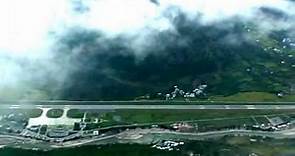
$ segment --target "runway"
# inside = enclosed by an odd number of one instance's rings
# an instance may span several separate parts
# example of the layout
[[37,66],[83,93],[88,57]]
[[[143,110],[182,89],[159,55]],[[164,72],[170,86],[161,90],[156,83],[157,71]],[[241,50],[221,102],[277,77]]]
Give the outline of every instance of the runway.
[[172,101],[160,100],[139,100],[119,101],[83,101],[63,100],[40,100],[36,101],[32,100],[10,101],[2,101],[4,100],[0,101],[0,105],[295,105],[295,101],[293,102],[282,102],[284,101],[279,102],[273,101],[275,102],[263,102],[259,101],[255,102],[243,101],[214,101],[210,100],[196,101],[190,101],[176,100]]
[[114,110],[133,109],[142,110],[146,109],[147,110],[160,109],[181,110],[194,110],[208,109],[225,110],[225,109],[232,110],[243,110],[247,109],[251,110],[251,109],[255,110],[262,109],[282,109],[280,110],[289,109],[295,109],[295,105],[76,105],[26,105],[9,105],[5,104],[7,105],[0,105],[0,109],[34,109],[41,108],[62,109],[87,109],[92,110],[90,109],[97,110]]

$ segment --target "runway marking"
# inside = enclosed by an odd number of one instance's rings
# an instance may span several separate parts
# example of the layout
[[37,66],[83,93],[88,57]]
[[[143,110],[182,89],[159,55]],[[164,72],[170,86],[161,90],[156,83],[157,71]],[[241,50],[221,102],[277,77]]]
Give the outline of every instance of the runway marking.
[[246,105],[246,108],[249,109],[255,109],[255,106],[253,105]]
[[204,105],[200,105],[200,109],[205,109],[205,106]]
[[229,105],[225,105],[225,107],[224,105],[225,109],[231,109]]
[[8,108],[12,109],[16,109],[20,108],[20,105],[12,105]]
[[11,106],[8,108],[13,109],[19,109],[21,107]]

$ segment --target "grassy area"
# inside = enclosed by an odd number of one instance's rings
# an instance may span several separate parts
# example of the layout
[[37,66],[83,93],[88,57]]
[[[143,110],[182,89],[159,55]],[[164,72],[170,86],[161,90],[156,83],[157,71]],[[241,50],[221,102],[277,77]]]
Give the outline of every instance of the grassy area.
[[[151,148],[151,145],[129,144],[116,144],[96,146],[94,145],[88,146],[84,146],[73,148],[65,148],[57,149],[49,151],[38,151],[28,150],[16,148],[17,149],[11,148],[6,148],[0,149],[0,155],[3,156],[21,155],[30,156],[79,156],[87,154],[87,156],[101,156],[99,155],[106,156],[188,156],[192,153],[197,153],[203,156],[236,156],[236,153],[240,152],[243,156],[245,152],[240,151],[237,147],[227,145],[223,143],[219,142],[201,141],[194,141],[186,143],[177,150],[170,151],[166,150],[160,150],[155,148]],[[223,149],[229,149],[227,150],[221,150]]]
[[25,86],[21,85],[23,86],[13,87],[9,87],[1,88],[0,90],[1,100],[27,100],[45,100],[50,99],[50,98],[47,92],[44,90],[35,89],[31,86]]
[[92,126],[97,127],[105,127],[117,125],[147,124],[170,124],[174,122],[179,122],[183,121],[197,123],[199,127],[199,131],[216,130],[216,129],[233,128],[250,127],[258,122],[258,124],[269,123],[265,117],[266,114],[269,117],[274,117],[278,116],[286,118],[295,114],[295,110],[249,110],[245,109],[241,110],[228,110],[223,110],[117,110],[112,112],[97,110],[78,110],[70,110],[67,116],[77,118],[82,118],[84,113],[86,113],[86,121],[90,121],[92,122],[99,121]]
[[42,112],[42,110],[40,109],[0,109],[0,115],[18,114],[20,113],[25,115],[26,117],[31,118],[35,118],[41,116]]
[[251,137],[257,141],[251,142],[249,137],[227,137],[225,138],[224,139],[224,143],[238,147],[242,150],[245,150],[250,152],[251,153],[255,153],[260,156],[290,156],[295,154],[294,144],[294,140],[292,139],[277,140],[273,139],[257,137]]
[[58,118],[62,116],[64,111],[61,109],[52,109],[48,111],[46,115],[48,116],[46,117],[53,118]]
[[240,119],[229,119],[215,120],[201,121],[197,122],[198,126],[198,131],[211,131],[224,129],[231,128],[240,128],[244,127],[245,128],[249,126],[251,127],[251,126],[255,124],[255,123],[252,118],[242,118]]
[[255,122],[256,120],[258,124],[262,124],[267,125],[269,122],[266,117],[263,116],[259,117],[252,117],[255,118]]
[[86,111],[76,109],[72,109],[67,112],[67,116],[70,118],[83,118],[84,114]]
[[276,94],[272,93],[262,92],[242,92],[229,96],[214,96],[210,97],[210,100],[217,101],[235,101],[239,102],[243,101],[256,102],[285,102],[289,101],[291,102],[295,101],[295,95],[287,95],[281,98],[279,98]]
[[255,117],[259,122],[263,120],[262,119],[266,120],[265,115],[272,116],[279,116],[283,114],[287,114],[290,116],[295,113],[295,110],[117,110],[112,112],[97,110],[78,110],[71,110],[67,113],[69,117],[82,118],[84,113],[86,113],[86,119],[91,122],[98,121],[100,122],[93,124],[94,128],[102,127],[106,127],[118,125],[146,124],[170,124],[174,122],[189,121],[197,123],[199,127],[199,131],[203,131],[220,129],[229,128],[236,128],[247,127],[256,124],[255,120],[252,118]]
[[118,118],[123,122],[134,123],[139,123],[160,122],[172,121],[193,120],[209,119],[224,118],[233,118],[248,117],[260,115],[263,116],[263,115],[267,115],[295,113],[295,110],[121,110],[111,113],[107,113],[105,117],[106,120],[113,120],[114,116]]

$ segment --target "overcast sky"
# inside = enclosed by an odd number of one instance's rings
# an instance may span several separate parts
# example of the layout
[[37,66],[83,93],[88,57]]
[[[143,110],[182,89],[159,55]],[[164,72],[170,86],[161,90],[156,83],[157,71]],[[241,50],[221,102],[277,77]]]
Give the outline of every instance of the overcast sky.
[[[226,21],[232,19],[238,19],[242,21],[255,21],[261,29],[269,31],[282,29],[287,30],[293,29],[294,25],[295,7],[295,2],[290,0],[207,0],[104,0],[86,0],[82,1],[78,0],[0,0],[0,63],[1,77],[0,88],[5,85],[16,84],[21,79],[31,79],[32,74],[24,69],[22,64],[41,63],[40,66],[50,71],[60,71],[57,64],[52,63],[53,52],[60,37],[68,33],[71,28],[77,27],[97,31],[104,34],[105,38],[111,39],[119,36],[123,36],[132,41],[130,46],[134,49],[134,53],[144,53],[145,46],[152,44],[148,39],[156,33],[165,31],[177,34],[173,22],[173,18],[177,17],[180,12],[186,15],[187,19],[196,20],[202,25],[213,25],[219,22]],[[284,14],[287,18],[276,22],[266,16],[260,12],[261,7],[274,9],[276,12]],[[38,76],[47,75],[41,71]],[[21,64],[18,59],[24,59]]]
[[196,16],[201,16],[201,21],[206,24],[238,16],[242,18],[253,18],[257,15],[257,11],[261,6],[275,8],[291,15],[295,14],[294,2],[282,0],[245,0],[241,1],[231,0],[160,0],[152,2],[148,0],[86,0],[82,1],[76,0],[0,0],[0,17],[1,21],[0,30],[0,52],[11,53],[18,55],[26,55],[29,53],[40,53],[40,48],[44,48],[50,44],[50,32],[54,32],[61,33],[67,29],[74,26],[81,26],[99,30],[111,35],[116,35],[120,33],[131,33],[148,27],[159,31],[169,29],[173,29],[173,26],[164,14],[171,8],[177,8],[193,18]]

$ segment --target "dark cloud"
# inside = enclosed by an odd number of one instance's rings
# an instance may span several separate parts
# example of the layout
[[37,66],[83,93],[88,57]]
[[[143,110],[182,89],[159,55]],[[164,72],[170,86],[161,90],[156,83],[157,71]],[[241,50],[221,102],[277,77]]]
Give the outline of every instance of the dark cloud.
[[[193,87],[194,82],[205,82],[210,84],[210,92],[221,94],[243,90],[243,88],[252,88],[259,90],[266,88],[268,84],[256,88],[258,81],[269,82],[279,82],[275,78],[265,80],[254,74],[248,79],[253,79],[253,83],[236,81],[225,76],[231,72],[251,66],[256,61],[272,60],[255,41],[252,34],[248,32],[246,26],[257,29],[255,36],[262,35],[273,38],[282,35],[292,37],[294,33],[294,7],[291,1],[274,1],[244,2],[238,3],[234,1],[212,6],[213,1],[190,1],[190,2],[159,0],[118,1],[114,0],[89,1],[71,0],[59,4],[54,2],[50,8],[59,8],[52,13],[44,7],[45,13],[48,17],[59,16],[58,20],[54,18],[49,18],[58,21],[53,27],[47,27],[53,23],[44,24],[44,30],[37,31],[42,35],[51,32],[44,41],[39,36],[35,37],[34,32],[29,33],[37,41],[44,43],[45,48],[37,49],[41,53],[15,53],[16,57],[10,53],[0,51],[0,70],[2,65],[6,71],[4,81],[0,83],[0,88],[4,86],[15,86],[16,90],[20,90],[17,86],[24,86],[24,92],[37,91],[47,92],[47,98],[72,99],[98,99],[131,98],[144,94],[162,91],[173,85],[178,84],[188,89]],[[25,44],[24,51],[31,51]],[[235,81],[236,83],[223,82],[227,80]],[[272,36],[273,32],[282,32],[278,34]],[[223,84],[228,84],[228,89],[224,88]],[[27,42],[15,42],[16,45]],[[20,28],[20,32],[28,32]],[[29,94],[24,98],[31,98]],[[232,4],[237,4],[233,8]],[[258,70],[266,70],[262,68]]]
[[249,48],[254,54],[262,51],[260,48],[245,41],[239,41],[244,44],[242,49],[233,44],[224,44],[227,42],[222,42],[227,35],[234,34],[240,39],[245,30],[242,24],[233,21],[232,29],[221,28],[215,25],[207,26],[203,26],[194,20],[190,20],[183,14],[173,19],[173,25],[178,33],[176,34],[163,31],[155,34],[153,42],[158,44],[149,47],[145,50],[146,56],[138,60],[135,49],[129,46],[126,42],[125,36],[118,36],[115,38],[107,39],[102,33],[84,30],[69,32],[60,42],[65,49],[58,50],[60,51],[69,52],[71,57],[67,64],[70,64],[72,69],[64,86],[62,93],[62,98],[77,99],[99,99],[130,98],[148,93],[155,93],[177,83],[189,89],[194,81],[205,82],[209,82],[208,76],[213,75],[237,63],[234,57],[247,57]]

